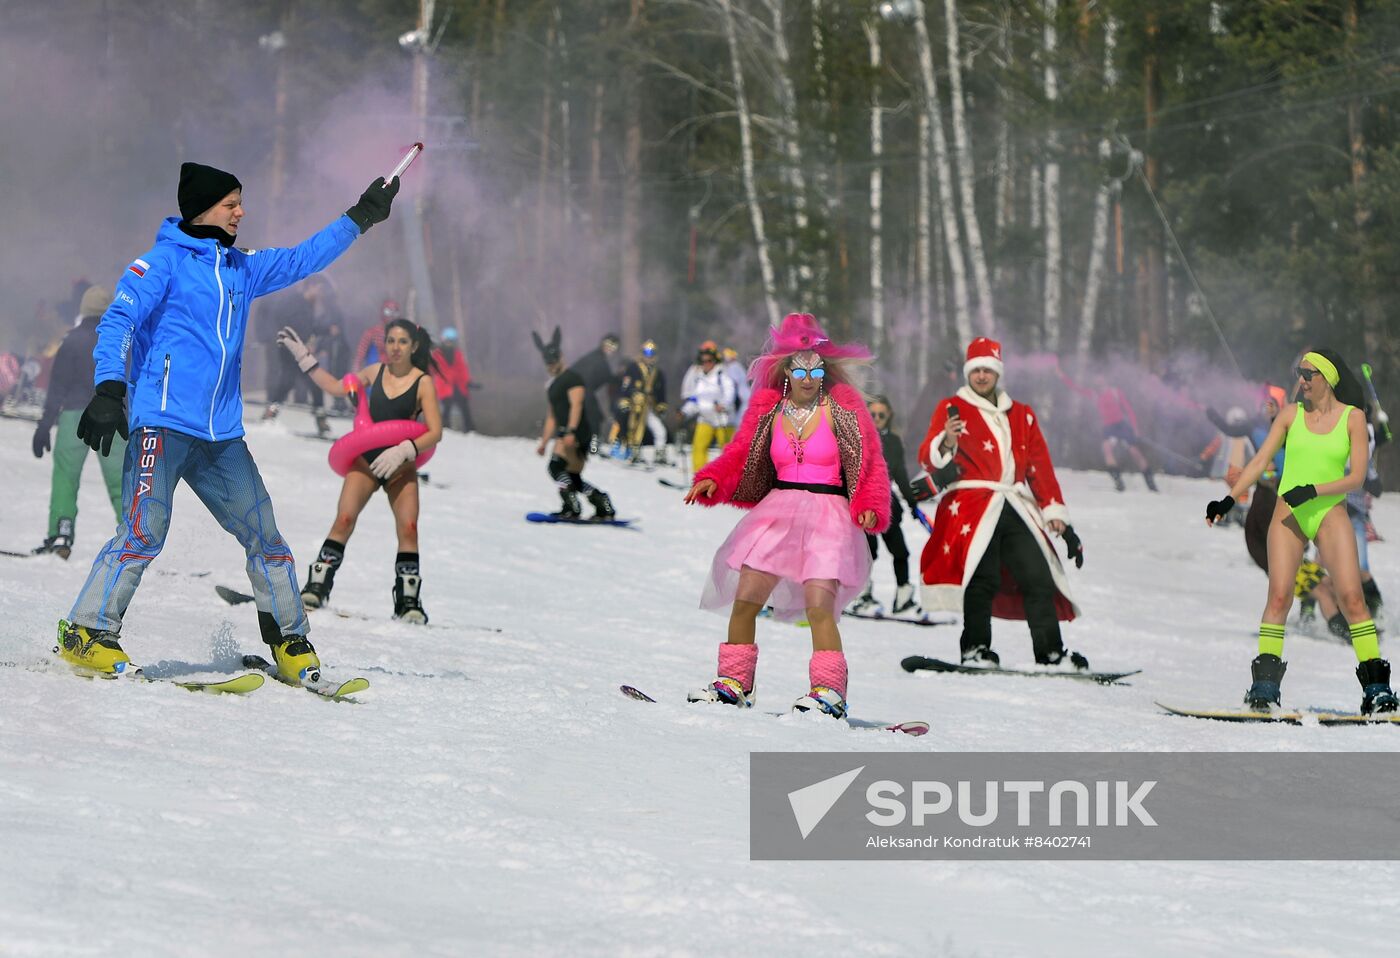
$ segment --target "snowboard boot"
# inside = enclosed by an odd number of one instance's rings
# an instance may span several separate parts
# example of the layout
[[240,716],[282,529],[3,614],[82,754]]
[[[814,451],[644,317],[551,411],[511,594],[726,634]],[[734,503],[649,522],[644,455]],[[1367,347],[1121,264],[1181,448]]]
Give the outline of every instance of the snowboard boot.
[[1309,628],[1315,623],[1317,615],[1317,600],[1309,594],[1300,600],[1299,609],[1299,625]]
[[60,619],[58,627],[58,644],[53,650],[61,660],[81,670],[112,675],[124,672],[130,664],[130,659],[120,645],[118,633],[87,628]]
[[560,489],[559,493],[562,501],[561,509],[551,514],[557,518],[567,520],[574,520],[581,517],[581,507],[578,495],[571,489]]
[[998,668],[1000,662],[999,655],[987,646],[979,646],[964,650],[961,654],[961,664],[966,666],[990,668]]
[[616,513],[610,498],[608,494],[599,489],[595,488],[588,495],[589,502],[595,510],[593,521],[609,521],[616,518]]
[[34,555],[52,553],[65,560],[69,558],[74,539],[74,520],[66,517],[58,520],[56,535],[45,538],[43,544],[32,551]]
[[719,677],[707,687],[689,692],[687,696],[687,702],[706,702],[732,705],[742,708],[751,708],[754,704],[755,698],[752,690],[745,690],[737,680],[727,677]]
[[882,614],[883,609],[873,595],[873,584],[869,579],[864,590],[851,604],[846,610],[852,614],[869,616]]
[[755,644],[734,644],[726,642],[718,646],[717,679],[705,688],[688,693],[687,700],[691,702],[706,702],[726,704],[744,708],[753,707],[755,699],[753,690],[758,648]]
[[1263,652],[1252,661],[1251,668],[1253,681],[1244,698],[1244,702],[1249,708],[1259,711],[1268,711],[1270,707],[1281,704],[1280,684],[1286,670],[1286,663],[1276,655]]
[[1107,470],[1113,482],[1115,490],[1121,492],[1125,490],[1125,485],[1119,470],[1115,468]]
[[1038,660],[1037,664],[1049,671],[1072,672],[1089,672],[1089,664],[1086,657],[1077,652],[1062,648],[1045,656],[1042,660]]
[[1157,486],[1155,483],[1152,471],[1149,468],[1148,470],[1144,470],[1143,475],[1147,489],[1154,493],[1159,491]]
[[314,648],[306,637],[301,635],[280,635],[273,639],[263,638],[271,650],[278,673],[279,680],[291,685],[301,685],[308,682],[315,683],[320,681],[320,661]]
[[397,571],[395,585],[393,590],[394,606],[394,618],[413,624],[428,624],[428,616],[420,603],[421,577],[415,572]]
[[317,409],[314,413],[315,424],[318,437],[324,438],[329,434],[330,426],[327,413],[322,409]]
[[275,403],[269,403],[264,412],[261,418],[261,422],[270,422],[276,420],[279,412],[279,404]]
[[1380,658],[1374,658],[1362,662],[1357,666],[1356,675],[1363,688],[1363,698],[1360,708],[1361,714],[1386,713],[1396,712],[1400,702],[1390,685],[1390,665],[1388,661]]
[[840,692],[827,687],[814,685],[809,692],[794,703],[792,710],[801,713],[823,713],[838,719],[844,719],[847,714],[847,702]]
[[911,583],[898,584],[892,612],[897,615],[909,612],[919,613],[919,605]]
[[300,593],[305,609],[317,609],[328,605],[337,566],[319,560],[311,564],[306,583]]

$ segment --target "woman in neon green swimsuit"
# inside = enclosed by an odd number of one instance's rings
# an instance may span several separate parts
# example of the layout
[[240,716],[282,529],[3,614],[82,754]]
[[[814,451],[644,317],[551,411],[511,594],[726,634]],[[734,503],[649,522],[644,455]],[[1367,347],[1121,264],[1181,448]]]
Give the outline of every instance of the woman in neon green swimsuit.
[[1297,371],[1302,401],[1279,412],[1264,443],[1231,488],[1230,495],[1207,506],[1206,519],[1209,525],[1228,514],[1237,496],[1252,487],[1281,445],[1286,447],[1285,469],[1279,484],[1280,497],[1272,517],[1267,538],[1269,591],[1259,630],[1259,654],[1252,662],[1253,682],[1244,700],[1251,708],[1263,710],[1280,703],[1280,684],[1287,664],[1281,659],[1285,620],[1294,599],[1294,579],[1309,538],[1315,542],[1336,588],[1338,604],[1348,623],[1359,664],[1355,672],[1363,688],[1362,713],[1394,712],[1400,704],[1390,686],[1390,664],[1380,657],[1376,628],[1364,601],[1355,537],[1344,506],[1345,493],[1361,487],[1367,468],[1368,444],[1363,395],[1358,381],[1335,352],[1321,349],[1305,353]]

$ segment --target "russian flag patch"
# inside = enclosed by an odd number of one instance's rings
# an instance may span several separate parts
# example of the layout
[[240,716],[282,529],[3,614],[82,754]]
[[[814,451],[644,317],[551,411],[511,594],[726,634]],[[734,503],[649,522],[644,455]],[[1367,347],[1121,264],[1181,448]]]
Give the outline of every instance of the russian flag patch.
[[144,277],[146,271],[150,268],[147,262],[138,258],[129,265],[128,269],[139,277]]

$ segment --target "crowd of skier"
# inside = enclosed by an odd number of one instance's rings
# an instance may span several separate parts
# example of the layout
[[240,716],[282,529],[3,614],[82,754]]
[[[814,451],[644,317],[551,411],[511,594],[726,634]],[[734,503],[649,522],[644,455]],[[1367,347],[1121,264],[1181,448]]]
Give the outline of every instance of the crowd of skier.
[[[32,452],[52,455],[52,493],[43,551],[67,559],[74,543],[78,480],[89,448],[96,451],[118,524],[60,627],[59,657],[80,668],[119,673],[130,660],[119,639],[123,617],[147,566],[164,544],[176,484],[183,480],[243,547],[261,629],[281,679],[298,684],[320,675],[306,610],[327,605],[357,518],[381,488],[396,521],[393,617],[426,625],[419,560],[419,470],[453,416],[470,432],[470,372],[455,329],[440,330],[440,344],[389,299],[352,354],[332,288],[319,273],[389,212],[399,181],[377,179],[345,213],[297,247],[253,252],[233,245],[243,216],[241,182],[222,170],[186,162],[177,189],[180,214],[162,223],[153,247],[130,262],[113,291],[92,285],[77,300],[77,321],[55,351]],[[961,615],[960,666],[996,669],[992,617],[1026,621],[1036,663],[1045,670],[1089,671],[1087,657],[1066,647],[1061,627],[1079,614],[1055,540],[1077,568],[1085,561],[1036,410],[1009,393],[1001,344],[984,336],[971,342],[924,425],[912,422],[921,474],[911,478],[891,399],[866,391],[874,356],[864,345],[833,342],[814,315],[787,315],[752,362],[710,340],[700,343],[672,404],[654,340],[620,363],[621,339],[612,333],[570,364],[559,329],[532,336],[548,377],[538,449],[561,502],[551,521],[619,523],[612,496],[582,476],[589,457],[600,454],[649,468],[674,464],[687,473],[686,503],[736,505],[746,512],[715,554],[700,605],[729,617],[714,679],[690,699],[746,706],[754,700],[759,615],[802,621],[811,631],[810,690],[794,708],[845,717],[849,676],[838,622],[843,614],[913,618],[944,610]],[[1293,392],[1268,385],[1255,414],[1186,404],[1220,431],[1198,461],[1230,490],[1206,508],[1207,523],[1243,525],[1249,553],[1269,577],[1246,705],[1260,711],[1279,705],[1285,623],[1295,598],[1302,599],[1301,622],[1322,620],[1356,649],[1363,714],[1397,710],[1378,642],[1379,589],[1368,568],[1369,498],[1378,493],[1373,453],[1390,435],[1380,404],[1337,352],[1317,347],[1295,363]],[[288,396],[304,394],[322,435],[330,431],[323,399],[361,401],[360,427],[413,424],[408,438],[363,445],[347,463],[336,511],[303,585],[245,441],[240,372],[252,299],[300,283],[275,335],[264,419],[274,419]],[[1099,371],[1077,381],[1052,362],[1062,388],[1095,404],[1102,431],[1102,462],[1120,493],[1128,465],[1156,493],[1152,450],[1126,393]],[[871,570],[883,540],[897,585],[888,607],[875,598]],[[901,524],[905,508],[929,532],[915,570]]]

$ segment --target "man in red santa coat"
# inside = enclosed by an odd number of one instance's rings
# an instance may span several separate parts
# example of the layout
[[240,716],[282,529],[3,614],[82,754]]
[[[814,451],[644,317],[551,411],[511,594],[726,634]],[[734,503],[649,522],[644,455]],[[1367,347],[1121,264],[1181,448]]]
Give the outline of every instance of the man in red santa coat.
[[1000,659],[991,648],[991,617],[1027,620],[1037,663],[1062,668],[1088,670],[1086,657],[1065,649],[1058,624],[1079,614],[1049,535],[1061,534],[1077,567],[1083,564],[1082,544],[1068,522],[1068,513],[1035,412],[997,388],[1004,369],[1000,344],[983,336],[970,343],[964,368],[968,384],[938,403],[919,451],[919,461],[929,471],[954,463],[961,472],[940,502],[921,561],[924,609],[962,611],[964,625],[960,643],[963,663],[996,667]]

